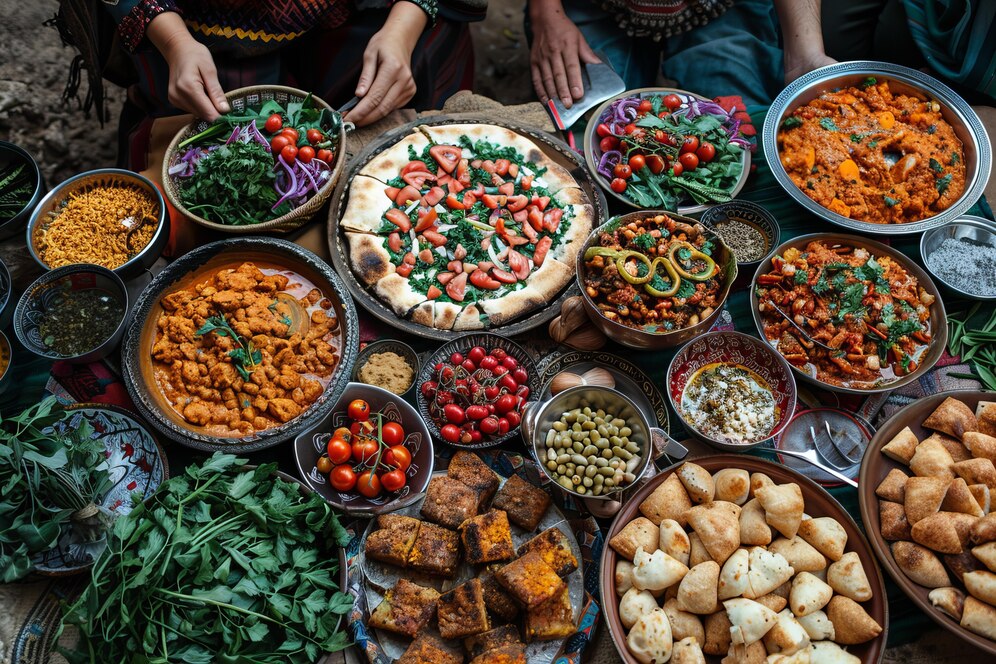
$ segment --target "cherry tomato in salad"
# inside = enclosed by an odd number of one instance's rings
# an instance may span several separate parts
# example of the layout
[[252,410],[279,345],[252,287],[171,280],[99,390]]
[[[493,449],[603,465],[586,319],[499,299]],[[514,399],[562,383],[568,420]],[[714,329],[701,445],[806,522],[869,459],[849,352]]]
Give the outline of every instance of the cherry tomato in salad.
[[347,411],[348,417],[354,420],[362,422],[369,419],[370,411],[370,407],[368,403],[361,399],[355,399],[349,405]]
[[290,145],[290,139],[285,136],[281,135],[277,135],[271,139],[270,145],[271,147],[271,151],[275,154],[279,154],[284,147]]
[[646,159],[643,155],[635,154],[630,156],[628,160],[628,164],[632,171],[635,172],[643,169],[646,165]]
[[620,193],[624,192],[627,187],[627,181],[621,178],[614,178],[610,183],[610,187],[612,191],[616,193]]
[[663,157],[659,155],[653,154],[651,155],[647,155],[646,159],[646,163],[651,172],[655,174],[659,174],[664,171],[667,165]]
[[478,363],[479,368],[488,370],[489,371],[493,371],[500,364],[499,360],[492,355],[488,355],[481,359]]
[[382,425],[381,437],[384,443],[390,446],[396,446],[402,444],[405,437],[405,433],[403,427],[398,422],[384,422]]
[[695,153],[701,162],[707,163],[713,160],[716,154],[716,148],[710,143],[706,142],[702,142]]
[[632,175],[632,169],[628,164],[620,162],[613,169],[613,174],[616,178],[629,179]]
[[600,123],[596,128],[596,134],[601,138],[603,138],[612,135],[611,127],[604,123]]
[[507,352],[500,348],[495,348],[489,353],[499,361],[499,362],[503,362],[508,356]]
[[680,176],[683,172],[683,167],[680,161],[676,161],[672,166],[672,174],[676,177]]
[[283,125],[283,121],[281,115],[277,113],[270,115],[265,122],[264,127],[267,132],[272,134],[280,131]]
[[355,473],[351,467],[347,465],[339,465],[332,470],[329,476],[331,486],[338,491],[343,492],[351,491],[356,486],[357,478]]
[[511,356],[507,356],[501,362],[507,369],[512,370],[518,368],[518,360]]
[[339,438],[333,437],[329,442],[327,446],[327,455],[333,464],[340,464],[345,463],[352,457],[352,446],[347,442]]
[[292,163],[296,160],[298,153],[298,148],[293,145],[285,145],[280,152],[280,156],[289,164]]
[[450,357],[450,363],[455,366],[463,364],[464,359],[463,355],[458,352],[453,352]]
[[306,135],[307,139],[309,143],[314,144],[321,142],[324,138],[324,135],[317,129],[313,128],[307,130]]
[[637,125],[631,123],[626,125],[625,132],[627,135],[631,135],[638,131]]
[[292,127],[286,127],[282,129],[281,134],[286,136],[292,141],[296,144],[299,140],[300,136],[298,131]]
[[693,135],[689,135],[684,138],[680,151],[681,154],[693,153],[699,148],[699,138]]
[[599,143],[599,147],[602,152],[606,152],[617,148],[619,144],[619,139],[614,136],[608,136],[601,139]]
[[398,491],[404,487],[406,483],[406,478],[404,472],[399,469],[387,472],[380,476],[380,481],[385,491],[392,492]]
[[412,458],[411,452],[407,448],[402,445],[397,445],[390,448],[384,455],[384,460],[387,465],[397,468],[402,471],[407,471],[411,464]]
[[679,155],[679,162],[683,168],[684,171],[692,171],[696,169],[699,164],[699,159],[693,151]]
[[516,408],[517,404],[517,398],[512,394],[503,394],[495,403],[495,408],[497,413],[502,414],[508,413]]
[[333,154],[330,150],[326,149],[320,149],[315,156],[323,162],[330,163],[333,158]]
[[666,107],[669,111],[674,111],[678,109],[682,104],[681,98],[674,94],[668,94],[663,98],[663,102]]
[[637,108],[638,113],[648,113],[652,111],[653,107],[652,102],[648,99],[642,99]]
[[333,463],[328,456],[323,455],[316,461],[316,468],[320,473],[324,474],[328,474],[334,467]]
[[314,158],[316,154],[314,148],[309,145],[306,145],[299,148],[297,158],[303,163],[308,163]]
[[356,481],[356,490],[363,496],[369,498],[374,498],[381,494],[382,487],[380,478],[371,471],[366,471],[359,476]]

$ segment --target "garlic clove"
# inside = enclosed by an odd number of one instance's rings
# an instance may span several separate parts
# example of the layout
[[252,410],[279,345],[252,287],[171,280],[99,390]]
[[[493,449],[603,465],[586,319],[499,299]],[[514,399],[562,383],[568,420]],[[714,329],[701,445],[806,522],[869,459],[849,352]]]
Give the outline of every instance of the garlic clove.
[[553,378],[550,388],[551,394],[555,395],[570,388],[584,384],[580,375],[567,371],[562,371]]
[[582,384],[587,385],[614,388],[616,383],[612,374],[604,368],[598,367],[594,367],[581,375]]

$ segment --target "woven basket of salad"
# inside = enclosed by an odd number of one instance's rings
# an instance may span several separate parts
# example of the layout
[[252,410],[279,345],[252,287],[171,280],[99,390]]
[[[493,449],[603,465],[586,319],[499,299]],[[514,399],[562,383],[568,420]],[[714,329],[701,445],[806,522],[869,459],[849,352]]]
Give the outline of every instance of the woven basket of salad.
[[712,205],[732,200],[745,184],[749,171],[752,144],[741,130],[741,118],[735,109],[727,110],[718,103],[687,91],[661,88],[644,88],[625,92],[604,102],[593,114],[586,129],[584,148],[587,165],[603,188],[622,202],[639,209],[664,209],[686,215],[700,212]]
[[321,99],[301,90],[280,86],[254,86],[231,91],[226,96],[233,110],[211,123],[196,120],[179,131],[167,149],[163,165],[162,180],[167,198],[180,212],[200,225],[226,233],[288,232],[306,224],[324,204],[332,192],[345,164],[345,131],[340,115]]

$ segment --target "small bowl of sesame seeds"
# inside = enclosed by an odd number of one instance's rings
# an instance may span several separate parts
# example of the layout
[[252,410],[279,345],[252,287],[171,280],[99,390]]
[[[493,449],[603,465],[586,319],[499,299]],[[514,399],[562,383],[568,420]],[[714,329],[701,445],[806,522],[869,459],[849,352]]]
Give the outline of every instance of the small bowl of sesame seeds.
[[780,229],[773,215],[765,208],[752,202],[741,200],[735,200],[716,205],[705,211],[700,218],[701,223],[721,237],[737,259],[738,265],[738,274],[747,276],[761,263],[770,258],[780,241]]

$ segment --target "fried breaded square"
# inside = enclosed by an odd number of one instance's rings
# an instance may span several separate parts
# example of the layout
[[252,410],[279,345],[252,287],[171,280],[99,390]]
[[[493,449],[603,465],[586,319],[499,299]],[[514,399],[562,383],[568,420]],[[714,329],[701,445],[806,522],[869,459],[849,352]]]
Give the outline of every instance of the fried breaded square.
[[526,637],[528,641],[549,640],[566,637],[574,633],[575,629],[573,609],[570,602],[568,589],[565,585],[561,591],[548,600],[528,610],[526,620]]
[[496,577],[500,584],[522,603],[528,607],[534,607],[544,602],[559,593],[567,585],[544,560],[542,555],[537,551],[533,551],[503,567],[497,571]]
[[522,644],[519,632],[517,627],[513,625],[502,625],[480,634],[464,638],[464,647],[470,657],[477,657],[489,651],[508,645]]
[[477,493],[458,480],[445,476],[436,476],[431,479],[426,490],[426,496],[421,508],[422,516],[433,522],[452,529],[456,528],[467,519],[476,515],[478,510],[478,500]]
[[506,510],[510,521],[525,530],[531,532],[535,530],[552,502],[550,495],[523,479],[518,475],[512,475],[498,491],[492,504],[493,508]]
[[464,549],[465,560],[472,564],[479,564],[509,560],[515,557],[515,550],[507,517],[505,512],[501,510],[492,510],[484,514],[472,517],[464,522],[460,527],[461,536]]
[[545,562],[561,577],[566,576],[578,568],[578,561],[572,551],[568,537],[563,531],[556,527],[551,527],[519,547],[517,554],[520,558],[531,551],[538,551],[542,556]]
[[440,596],[437,606],[439,629],[440,635],[446,639],[456,639],[481,633],[487,631],[490,627],[483,595],[483,588],[479,579],[474,578]]
[[408,565],[411,569],[429,574],[448,578],[452,577],[459,565],[459,536],[456,532],[428,522],[422,522],[407,561]]
[[510,644],[484,653],[474,658],[470,664],[527,664],[524,644]]
[[439,593],[435,589],[422,587],[403,578],[398,580],[397,584],[387,592],[384,599],[371,613],[369,623],[370,627],[386,630],[414,637],[429,623],[436,610]]
[[366,540],[364,548],[365,554],[368,558],[401,567],[406,567],[408,557],[414,544],[421,522],[417,519],[411,517],[396,515],[383,515],[377,518],[378,529],[370,533]]
[[448,476],[459,481],[477,493],[479,509],[481,509],[489,503],[499,487],[499,476],[476,454],[466,451],[459,451],[454,454],[449,463],[447,470]]
[[428,634],[420,634],[394,664],[460,664],[464,661],[463,657],[448,650],[440,640]]
[[478,575],[483,586],[485,600],[489,613],[496,618],[509,622],[515,619],[519,614],[520,606],[516,600],[504,590],[495,577],[495,573],[502,565],[490,565]]

